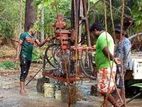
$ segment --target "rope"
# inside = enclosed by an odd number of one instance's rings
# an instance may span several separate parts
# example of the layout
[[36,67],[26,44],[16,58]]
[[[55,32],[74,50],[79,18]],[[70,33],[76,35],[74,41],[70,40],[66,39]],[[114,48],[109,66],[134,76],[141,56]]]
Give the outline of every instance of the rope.
[[[112,7],[113,9],[120,13],[122,13],[122,11],[120,11],[116,8],[113,6]],[[128,15],[124,13],[124,17],[132,17]],[[109,1],[105,1],[106,4],[109,5],[111,4],[107,2]]]
[[[115,33],[114,22],[113,18],[112,5],[112,0],[108,0],[110,1],[109,7],[110,5],[110,9],[111,19],[112,23],[113,33],[114,43],[116,39],[115,37]],[[121,100],[122,103],[123,101],[118,91],[116,84],[115,85],[116,91],[120,100]],[[114,80],[114,82],[115,82],[115,81]]]
[[42,66],[35,74],[26,84],[26,87],[34,78],[43,68]]
[[[108,47],[108,43],[107,32],[107,9],[106,5],[105,0],[103,0],[104,2],[104,7],[105,21],[105,25],[106,37],[107,45]],[[109,95],[108,91],[106,95],[104,98],[104,100],[101,106],[102,107],[104,106],[102,105],[106,102]],[[111,72],[110,79],[112,75],[112,65],[111,67]],[[109,83],[108,88],[109,90],[110,84],[110,80]],[[109,62],[110,60],[110,56],[108,56],[109,58]]]
[[[122,4],[122,14],[121,14],[121,36],[123,32],[122,31],[123,31],[123,23],[124,23],[124,12],[125,10],[124,9],[125,9],[125,0],[121,0],[121,4]],[[123,99],[124,100],[124,107],[126,107],[126,100],[125,100],[125,87],[123,87],[123,94],[124,94],[123,96],[124,98]],[[122,72],[123,74],[122,74],[122,80],[124,84],[124,73]],[[123,67],[122,67],[123,68]],[[123,69],[122,70],[123,70]]]
[[123,29],[124,18],[124,14],[125,2],[124,0],[121,0],[122,4],[122,8],[121,21],[121,36],[123,32],[122,33]]
[[107,31],[107,9],[106,5],[105,0],[103,0],[104,2],[104,8],[105,20],[105,31]]
[[112,34],[114,41],[114,43],[116,39],[115,34],[114,21],[113,17],[112,4],[112,0],[108,0],[110,1],[110,6],[109,4],[110,8],[110,12],[112,25],[113,35]]

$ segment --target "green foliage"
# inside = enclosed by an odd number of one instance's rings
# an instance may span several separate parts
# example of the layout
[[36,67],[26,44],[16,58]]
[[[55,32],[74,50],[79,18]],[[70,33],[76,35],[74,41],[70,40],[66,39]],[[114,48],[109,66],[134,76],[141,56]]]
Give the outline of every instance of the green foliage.
[[10,70],[15,69],[17,68],[17,66],[14,62],[10,61],[3,61],[5,62],[0,62],[0,69],[12,69]]
[[4,38],[8,39],[13,37],[13,34],[14,30],[11,24],[10,24],[6,21],[0,20],[0,36]]
[[32,56],[32,61],[35,62],[41,62],[42,61],[43,53],[39,48],[34,48]]
[[138,0],[135,0],[134,4],[132,8],[132,14],[135,21],[135,28],[136,32],[140,32],[142,27],[142,14],[141,16],[142,12],[142,1]]
[[142,83],[136,83],[130,86],[142,88]]
[[0,0],[0,36],[7,39],[12,37],[14,34],[15,29],[17,28],[18,23],[17,23],[19,19],[18,12],[19,7],[18,4],[18,0]]
[[[55,21],[56,16],[59,12],[60,13],[64,14],[64,16],[69,17],[71,17],[71,0],[34,0],[35,5],[37,5],[38,9],[38,17],[40,20],[41,16],[41,9],[44,8],[44,21],[45,35],[52,35],[54,34],[52,25]],[[13,37],[15,31],[18,31],[20,15],[19,14],[19,0],[0,0],[0,37],[7,38],[5,39]],[[126,3],[125,10],[125,14],[127,14],[134,17],[135,22],[135,31],[137,32],[141,31],[142,25],[142,2],[141,0],[126,0],[125,3]],[[88,0],[90,1],[91,13],[89,13],[89,20],[92,24],[94,21],[94,20],[98,20],[104,23],[104,5],[103,0]],[[113,7],[115,7],[115,9],[113,9],[113,14],[114,20],[118,20],[119,23],[120,21],[121,13],[120,13],[117,11],[121,9],[121,0],[112,0]],[[109,6],[109,0],[105,0],[108,1],[107,8],[108,26],[110,23],[110,29],[111,27],[111,22]],[[41,29],[41,21],[38,21],[37,24],[39,33]],[[27,0],[22,0],[23,2],[23,16],[22,18],[24,23],[24,9],[25,1]],[[66,23],[70,25],[70,21],[69,21]]]
[[[36,0],[36,4],[38,5],[38,11],[39,9],[38,17],[41,18],[41,9],[44,8],[44,21],[45,35],[52,35],[53,33],[53,24],[55,21],[56,15],[59,13],[61,13],[65,16],[70,17],[71,5],[71,1],[69,0],[44,0],[44,2],[41,0]],[[42,26],[40,21],[37,22],[38,27],[37,27],[40,32],[41,27],[42,29],[41,25]]]

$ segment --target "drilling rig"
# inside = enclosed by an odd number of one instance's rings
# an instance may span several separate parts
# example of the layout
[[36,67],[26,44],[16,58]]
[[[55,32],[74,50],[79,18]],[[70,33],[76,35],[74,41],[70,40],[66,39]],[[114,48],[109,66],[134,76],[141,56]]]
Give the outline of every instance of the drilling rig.
[[54,34],[55,34],[52,40],[51,39],[51,43],[47,48],[45,52],[44,58],[43,71],[43,76],[46,77],[55,79],[55,80],[60,82],[68,87],[68,107],[73,103],[71,94],[72,95],[73,94],[71,90],[73,90],[72,87],[74,84],[75,86],[77,81],[82,81],[85,79],[96,79],[95,72],[95,67],[93,64],[93,58],[92,54],[95,50],[95,49],[91,44],[91,38],[89,29],[88,10],[88,0],[72,0],[71,3],[72,10],[71,11],[71,27],[67,29],[67,24],[65,20],[64,19],[64,15],[60,14],[61,13],[57,14],[56,20],[53,26],[54,28]]

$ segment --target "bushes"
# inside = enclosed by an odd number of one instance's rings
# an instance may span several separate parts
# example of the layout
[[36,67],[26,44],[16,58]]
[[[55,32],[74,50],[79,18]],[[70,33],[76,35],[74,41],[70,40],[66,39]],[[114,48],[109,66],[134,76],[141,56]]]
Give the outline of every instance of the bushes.
[[0,32],[1,32],[0,36],[6,39],[12,38],[14,30],[13,32],[13,30],[12,26],[6,21],[4,21],[0,20]]
[[18,14],[19,10],[19,6],[18,8],[19,5],[17,1],[18,0],[0,0],[0,37],[5,41],[7,41],[2,43],[6,44],[8,43],[9,45],[8,40],[14,37],[14,32],[15,34],[18,30],[17,31],[19,22],[19,16]]

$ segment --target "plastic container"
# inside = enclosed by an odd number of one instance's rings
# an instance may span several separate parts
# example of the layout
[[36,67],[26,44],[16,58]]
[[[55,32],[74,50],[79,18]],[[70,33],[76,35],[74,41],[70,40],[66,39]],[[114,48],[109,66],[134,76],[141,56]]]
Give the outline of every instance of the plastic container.
[[55,99],[62,101],[61,100],[61,90],[57,90],[56,92],[55,90]]
[[44,97],[54,98],[54,85],[50,83],[44,83],[43,88],[44,86]]

